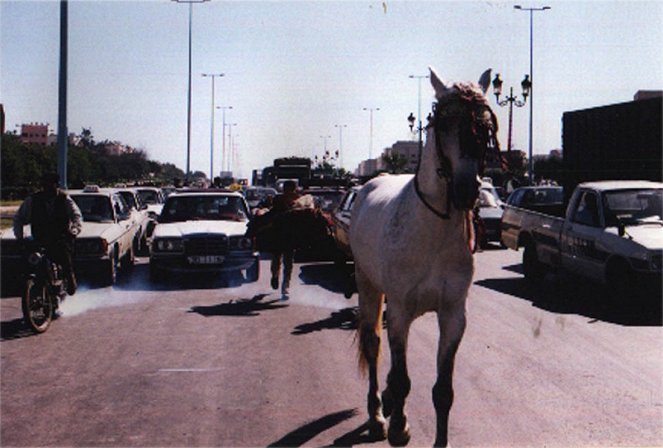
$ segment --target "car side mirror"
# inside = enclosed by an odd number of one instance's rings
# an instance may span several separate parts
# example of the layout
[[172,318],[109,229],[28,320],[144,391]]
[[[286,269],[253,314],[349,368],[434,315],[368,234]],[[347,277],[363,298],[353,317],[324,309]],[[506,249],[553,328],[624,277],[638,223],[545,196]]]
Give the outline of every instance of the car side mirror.
[[626,229],[624,223],[619,220],[617,224],[618,229],[618,233],[620,237],[624,237],[626,233]]

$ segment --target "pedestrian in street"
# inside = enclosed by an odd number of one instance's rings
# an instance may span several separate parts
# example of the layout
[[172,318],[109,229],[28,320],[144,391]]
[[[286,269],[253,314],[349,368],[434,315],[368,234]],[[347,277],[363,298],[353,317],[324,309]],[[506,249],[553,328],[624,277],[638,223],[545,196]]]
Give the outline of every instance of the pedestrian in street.
[[76,292],[77,284],[74,272],[72,260],[74,245],[74,238],[80,233],[82,226],[82,214],[73,199],[59,188],[59,175],[55,173],[45,173],[41,180],[42,190],[26,198],[15,215],[13,222],[13,231],[18,241],[23,241],[23,226],[31,223],[31,233],[36,242],[45,249],[49,257],[63,268],[67,281],[67,294],[72,295]]
[[[283,279],[281,285],[282,300],[289,300],[289,289],[293,266],[294,253],[294,249],[290,247],[285,247],[282,249],[272,252],[271,267],[271,287],[276,291],[279,287],[279,279],[281,264],[283,262]],[[283,183],[283,193],[276,196],[273,201],[272,213],[277,214],[285,213],[293,209],[299,196],[296,190],[297,186],[294,181],[289,180]]]

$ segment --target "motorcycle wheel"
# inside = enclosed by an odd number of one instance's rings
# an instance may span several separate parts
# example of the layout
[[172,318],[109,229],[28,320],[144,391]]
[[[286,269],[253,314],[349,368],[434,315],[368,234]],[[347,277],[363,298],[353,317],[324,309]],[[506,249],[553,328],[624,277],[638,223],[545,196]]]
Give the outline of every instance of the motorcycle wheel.
[[38,285],[33,278],[27,280],[24,293],[22,299],[22,308],[25,321],[32,330],[37,333],[42,333],[46,331],[50,325],[53,317],[54,309],[53,300],[48,294],[46,287],[43,285]]

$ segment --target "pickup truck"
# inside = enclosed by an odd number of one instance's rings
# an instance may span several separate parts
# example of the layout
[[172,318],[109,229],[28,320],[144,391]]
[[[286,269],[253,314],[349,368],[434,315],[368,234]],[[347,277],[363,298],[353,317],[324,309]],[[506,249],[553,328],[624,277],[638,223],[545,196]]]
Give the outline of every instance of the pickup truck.
[[645,291],[660,291],[662,276],[663,230],[663,183],[644,181],[599,181],[578,184],[572,195],[563,218],[507,204],[502,220],[502,243],[515,251],[523,247],[523,270],[526,279],[532,283],[538,283],[549,270],[565,270],[606,285],[617,294],[632,292],[636,286],[642,286]]

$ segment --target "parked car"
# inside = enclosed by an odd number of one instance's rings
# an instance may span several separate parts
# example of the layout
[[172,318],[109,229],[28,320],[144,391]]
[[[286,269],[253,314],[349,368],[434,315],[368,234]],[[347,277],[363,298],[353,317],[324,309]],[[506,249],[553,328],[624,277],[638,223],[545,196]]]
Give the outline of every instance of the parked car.
[[599,181],[579,184],[573,192],[564,217],[559,217],[508,205],[503,216],[502,240],[507,247],[516,250],[524,246],[523,268],[526,279],[535,283],[541,280],[548,270],[564,270],[609,286],[610,290],[625,298],[637,289],[660,294],[661,280],[663,273],[663,183],[643,181]]
[[160,215],[165,201],[163,193],[161,189],[156,187],[138,187],[137,190],[141,200],[147,206],[146,210],[147,214],[151,221],[147,223],[146,234],[146,239],[149,243],[158,217]]
[[564,206],[563,202],[564,198],[563,192],[563,188],[559,186],[532,186],[530,187],[521,187],[514,190],[507,199],[507,205],[526,209],[556,216],[562,216],[564,212]]
[[151,220],[147,211],[147,205],[143,203],[136,189],[134,188],[116,188],[117,192],[121,195],[131,210],[132,220],[138,228],[137,235],[136,244],[134,248],[135,253],[140,254],[144,253],[148,250],[147,243],[147,236],[148,226]]
[[108,285],[115,284],[119,267],[127,269],[133,266],[135,259],[135,254],[134,250],[138,236],[138,227],[132,219],[131,209],[119,193],[112,189],[103,189],[96,186],[88,186],[81,190],[69,190],[68,193],[80,209],[83,217],[83,223],[81,232],[75,240],[74,261],[76,273],[87,273],[101,276],[103,284]]
[[340,262],[353,259],[353,257],[349,241],[349,233],[352,207],[357,193],[361,187],[353,187],[346,191],[338,206],[332,214],[332,218],[334,225],[334,235],[337,247],[345,258],[337,260]]
[[479,202],[479,216],[483,225],[483,232],[480,233],[479,247],[486,248],[489,242],[500,242],[501,230],[501,223],[503,212],[503,208],[498,203],[495,197],[490,190],[481,188],[478,200]]
[[172,194],[168,197],[153,233],[150,249],[150,275],[153,280],[162,280],[167,273],[184,273],[207,272],[214,273],[243,271],[246,282],[256,282],[259,277],[259,255],[255,248],[253,240],[245,236],[250,216],[249,206],[241,193],[224,190],[190,190]]

